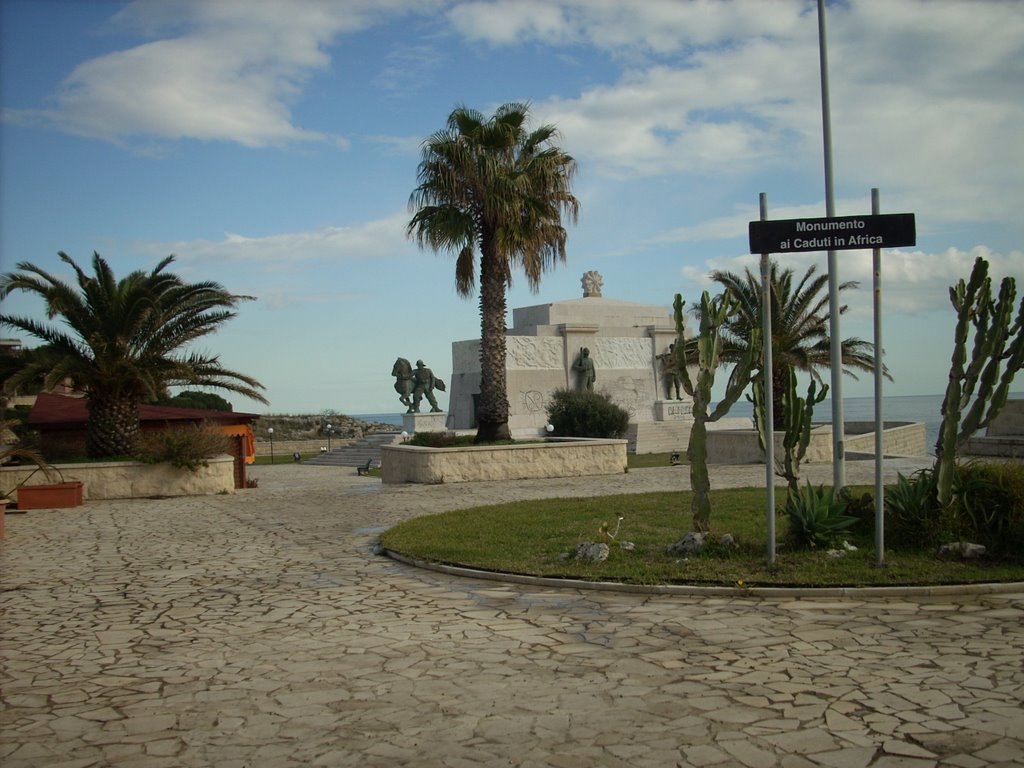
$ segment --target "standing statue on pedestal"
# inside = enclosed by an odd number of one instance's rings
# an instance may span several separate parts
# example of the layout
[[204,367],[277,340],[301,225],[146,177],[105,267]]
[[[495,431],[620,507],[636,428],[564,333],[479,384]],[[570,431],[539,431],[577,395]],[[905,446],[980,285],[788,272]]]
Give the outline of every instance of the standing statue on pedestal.
[[392,374],[396,379],[394,386],[400,397],[400,402],[408,408],[407,413],[418,413],[421,400],[425,396],[433,413],[441,412],[432,390],[446,391],[446,386],[443,380],[434,376],[431,369],[427,368],[422,360],[417,361],[415,371],[407,359],[398,357],[393,367]]
[[589,391],[593,391],[596,378],[596,371],[594,363],[590,356],[589,348],[583,347],[577,360],[573,365],[573,369],[578,372],[578,389]]
[[682,400],[680,392],[681,381],[674,349],[676,344],[672,343],[669,347],[668,351],[662,354],[657,356],[660,363],[661,373],[665,381],[666,399],[671,401],[674,389],[675,400]]
[[445,391],[446,387],[443,380],[434,376],[431,369],[427,368],[422,360],[417,360],[416,369],[413,373],[414,384],[412,392],[413,398],[409,413],[419,413],[420,402],[424,396],[431,406],[431,413],[437,413],[441,412],[432,390]]

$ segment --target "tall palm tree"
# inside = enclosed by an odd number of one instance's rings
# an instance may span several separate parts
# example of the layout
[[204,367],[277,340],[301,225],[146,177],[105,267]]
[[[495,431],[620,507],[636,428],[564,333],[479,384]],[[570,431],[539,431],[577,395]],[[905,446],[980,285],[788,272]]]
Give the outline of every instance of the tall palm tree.
[[479,251],[479,302],[481,321],[481,375],[477,443],[509,438],[505,340],[506,294],[515,267],[521,267],[532,290],[539,289],[541,274],[566,259],[566,232],[562,224],[562,215],[575,222],[580,202],[571,194],[571,184],[577,162],[553,143],[558,131],[551,124],[527,131],[528,104],[510,103],[499,107],[491,118],[460,105],[448,117],[447,126],[424,141],[417,177],[419,184],[410,196],[409,207],[413,215],[406,232],[422,247],[456,254],[456,291],[464,298],[473,295],[477,277],[476,255]]
[[189,385],[225,389],[265,403],[261,384],[251,377],[221,367],[218,357],[183,350],[192,342],[211,333],[236,314],[236,305],[252,297],[231,294],[216,282],[187,283],[166,269],[175,257],[164,258],[151,272],[134,271],[118,281],[106,261],[95,252],[92,259],[93,275],[89,275],[62,251],[59,258],[75,271],[78,289],[28,262],[16,264],[20,271],[0,276],[0,300],[16,290],[36,295],[44,299],[48,319],[61,318],[62,326],[43,323],[33,318],[0,314],[0,325],[15,327],[45,342],[8,382],[9,387],[43,373],[47,389],[66,381],[89,398],[87,449],[90,456],[99,457],[132,453],[139,428],[138,404],[161,397],[168,386]]
[[[797,283],[792,269],[779,270],[777,262],[771,261],[769,273],[771,308],[773,369],[772,373],[774,418],[776,428],[782,428],[784,423],[782,397],[788,385],[791,369],[806,372],[818,381],[823,380],[819,371],[831,369],[831,341],[828,330],[830,317],[827,275],[817,275],[815,265],[811,266]],[[737,312],[728,320],[724,335],[726,342],[723,358],[737,360],[749,344],[751,329],[760,329],[762,324],[762,287],[761,276],[747,268],[742,276],[729,271],[715,270],[710,277],[737,298]],[[875,367],[874,346],[866,341],[851,336],[841,342],[841,358],[845,373],[855,376],[850,369],[871,372]],[[858,282],[848,281],[837,286],[840,292],[858,287]],[[844,304],[839,310],[842,315],[849,308]]]

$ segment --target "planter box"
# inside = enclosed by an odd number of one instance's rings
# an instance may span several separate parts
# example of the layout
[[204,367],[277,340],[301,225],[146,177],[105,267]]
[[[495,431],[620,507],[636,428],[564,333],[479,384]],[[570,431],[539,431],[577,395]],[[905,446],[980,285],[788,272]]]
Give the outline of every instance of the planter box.
[[17,493],[19,510],[75,507],[83,505],[83,483],[78,480],[58,483],[29,486],[24,486],[18,489]]
[[553,438],[542,442],[495,446],[480,446],[453,448],[431,448],[401,444],[382,446],[382,482],[387,483],[421,483],[428,484],[477,481],[567,477],[625,473],[627,464],[626,440],[610,439]]
[[[61,477],[84,485],[82,496],[91,500],[125,498],[185,496],[233,493],[235,489],[234,471],[236,462],[230,455],[210,458],[207,467],[200,467],[196,472],[175,468],[167,464],[144,464],[136,462],[107,462],[64,464],[54,465]],[[13,488],[30,477],[33,469],[26,467],[0,467],[0,488]],[[38,486],[22,486],[20,491],[29,491]],[[71,506],[65,504],[47,506]]]

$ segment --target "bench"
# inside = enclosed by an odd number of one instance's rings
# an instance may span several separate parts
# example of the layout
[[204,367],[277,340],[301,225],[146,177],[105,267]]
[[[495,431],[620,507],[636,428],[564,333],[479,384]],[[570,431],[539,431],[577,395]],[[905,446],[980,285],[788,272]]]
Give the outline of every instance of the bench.
[[373,463],[373,459],[371,458],[366,461],[366,463],[357,467],[357,474],[361,476],[369,475],[369,473]]

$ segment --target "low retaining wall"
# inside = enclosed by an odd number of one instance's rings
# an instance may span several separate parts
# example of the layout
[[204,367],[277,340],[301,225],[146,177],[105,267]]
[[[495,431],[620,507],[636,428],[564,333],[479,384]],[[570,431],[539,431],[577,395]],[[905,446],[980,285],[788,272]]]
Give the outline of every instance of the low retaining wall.
[[194,471],[175,468],[168,464],[147,464],[135,462],[102,462],[53,465],[57,471],[47,478],[41,470],[33,473],[34,467],[0,467],[0,491],[9,492],[31,474],[26,485],[40,485],[62,481],[82,481],[85,499],[103,499],[206,495],[234,492],[234,459],[227,455],[208,459],[208,466]]
[[405,445],[382,445],[381,471],[383,483],[416,483],[433,484],[442,483],[619,474],[627,470],[627,440],[568,438],[553,438],[540,442],[516,445],[433,448]]
[[[708,463],[713,464],[755,464],[764,462],[764,454],[760,447],[757,432],[751,429],[735,430],[724,429],[708,431]],[[883,427],[883,454],[891,456],[927,456],[925,424],[918,422],[884,422]],[[875,445],[874,422],[847,422],[844,428],[844,442],[847,455],[855,453],[874,456]],[[832,461],[832,425],[820,425],[812,428],[811,439],[804,459],[804,463],[823,463]],[[778,431],[775,435],[775,456],[781,458],[783,434]]]

